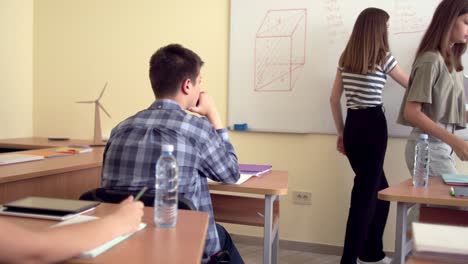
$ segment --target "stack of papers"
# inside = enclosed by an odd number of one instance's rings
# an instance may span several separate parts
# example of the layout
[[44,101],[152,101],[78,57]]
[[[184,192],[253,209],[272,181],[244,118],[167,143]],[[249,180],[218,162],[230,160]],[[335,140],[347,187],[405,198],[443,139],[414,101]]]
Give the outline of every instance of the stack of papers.
[[468,186],[468,175],[456,174],[443,174],[442,177],[443,181],[448,185],[463,186]]
[[[93,249],[83,252],[78,256],[81,258],[94,258],[121,242],[129,237],[135,233],[131,233],[129,234],[123,235],[111,240],[104,244]],[[98,219],[98,217],[92,216],[83,215],[79,215],[69,220],[67,220],[53,226],[51,227],[54,227],[85,222],[93,220]],[[145,228],[148,225],[145,223],[140,223],[138,230],[135,232],[137,232]]]
[[414,249],[413,253],[416,257],[425,259],[445,261],[451,263],[467,263],[468,255],[468,227],[454,226],[445,225],[429,224],[414,222],[413,227]]
[[15,153],[8,153],[4,154],[0,154],[0,165],[4,165],[17,163],[31,161],[40,160],[44,159],[44,156],[38,155],[23,154]]

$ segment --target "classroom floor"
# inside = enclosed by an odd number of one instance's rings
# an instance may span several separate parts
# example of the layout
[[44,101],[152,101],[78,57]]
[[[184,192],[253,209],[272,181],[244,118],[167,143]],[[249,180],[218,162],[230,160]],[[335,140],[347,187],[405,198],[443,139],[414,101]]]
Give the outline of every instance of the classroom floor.
[[[299,251],[292,250],[280,249],[279,260],[278,262],[281,264],[302,264],[306,263],[315,264],[338,264],[340,261],[340,256],[334,255],[321,254],[309,252]],[[246,264],[261,264],[263,259],[263,247],[255,245],[235,242],[235,244],[239,251]]]

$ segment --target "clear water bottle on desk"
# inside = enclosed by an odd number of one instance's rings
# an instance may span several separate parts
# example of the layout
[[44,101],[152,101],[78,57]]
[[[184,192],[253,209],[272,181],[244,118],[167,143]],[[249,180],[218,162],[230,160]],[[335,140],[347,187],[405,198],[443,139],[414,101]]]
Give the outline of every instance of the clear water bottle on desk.
[[174,147],[173,145],[162,145],[162,152],[156,164],[155,192],[154,211],[155,209],[154,218],[155,226],[163,228],[170,228],[175,226],[177,221],[178,197],[178,163],[173,155]]
[[413,175],[413,185],[417,187],[426,187],[428,183],[429,175],[430,150],[428,139],[428,134],[421,134],[419,138],[418,142],[415,147],[415,155]]

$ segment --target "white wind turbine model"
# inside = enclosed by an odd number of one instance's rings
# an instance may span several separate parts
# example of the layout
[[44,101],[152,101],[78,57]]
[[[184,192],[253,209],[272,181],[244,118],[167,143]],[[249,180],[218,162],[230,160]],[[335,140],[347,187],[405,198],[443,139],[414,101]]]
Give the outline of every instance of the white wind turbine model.
[[94,128],[94,143],[91,145],[98,146],[102,146],[106,145],[102,138],[101,124],[100,119],[100,113],[99,108],[101,108],[108,117],[111,118],[110,114],[108,113],[100,102],[99,100],[101,99],[103,95],[107,85],[107,82],[106,82],[99,96],[96,100],[86,101],[78,101],[75,103],[94,103],[95,105],[95,118],[94,123],[95,121]]

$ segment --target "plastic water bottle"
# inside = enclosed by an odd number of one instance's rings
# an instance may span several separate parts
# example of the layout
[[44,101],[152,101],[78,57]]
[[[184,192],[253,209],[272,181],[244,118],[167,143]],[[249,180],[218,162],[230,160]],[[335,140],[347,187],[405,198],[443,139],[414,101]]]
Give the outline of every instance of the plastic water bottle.
[[175,226],[177,221],[178,197],[178,167],[176,159],[173,155],[174,147],[173,145],[162,145],[162,152],[156,164],[156,171],[155,169],[156,176],[155,183],[154,222],[157,227],[166,228],[170,228]]
[[418,142],[415,147],[415,155],[413,175],[413,185],[417,187],[426,187],[428,183],[429,175],[430,147],[429,149],[428,134],[421,134]]

